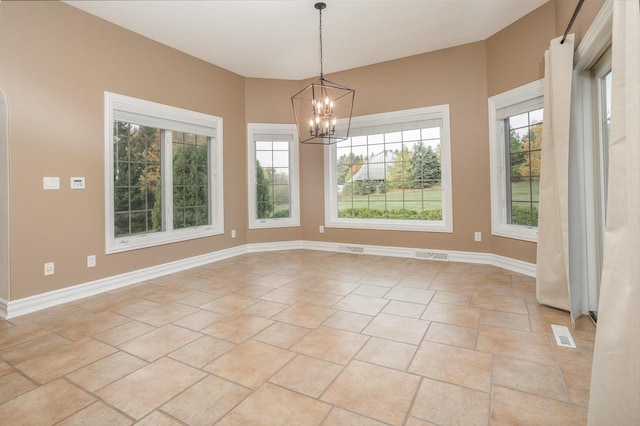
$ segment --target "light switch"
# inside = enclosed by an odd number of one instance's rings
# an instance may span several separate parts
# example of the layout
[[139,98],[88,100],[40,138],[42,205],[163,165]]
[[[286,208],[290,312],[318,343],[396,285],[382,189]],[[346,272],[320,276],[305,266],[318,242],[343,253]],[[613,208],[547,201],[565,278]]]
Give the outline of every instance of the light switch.
[[85,189],[85,177],[71,177],[70,180],[70,188],[73,189]]
[[43,177],[43,189],[46,190],[56,190],[60,189],[60,181],[59,177]]

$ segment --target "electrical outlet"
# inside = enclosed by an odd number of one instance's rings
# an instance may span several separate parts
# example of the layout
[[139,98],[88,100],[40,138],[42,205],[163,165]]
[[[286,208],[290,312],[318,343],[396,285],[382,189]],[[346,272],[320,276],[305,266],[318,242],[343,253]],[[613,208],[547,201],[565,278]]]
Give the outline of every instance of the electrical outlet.
[[95,267],[96,265],[96,256],[94,255],[91,255],[87,256],[87,267],[90,268]]
[[54,262],[44,263],[44,275],[46,276],[55,274],[54,273]]
[[482,233],[480,232],[475,232],[474,234],[474,238],[476,242],[478,242],[482,241]]
[[231,230],[231,236],[232,238],[236,238],[236,230],[234,229],[235,230]]
[[325,226],[321,225],[319,227],[319,233],[324,233],[325,229],[324,231],[324,227]]

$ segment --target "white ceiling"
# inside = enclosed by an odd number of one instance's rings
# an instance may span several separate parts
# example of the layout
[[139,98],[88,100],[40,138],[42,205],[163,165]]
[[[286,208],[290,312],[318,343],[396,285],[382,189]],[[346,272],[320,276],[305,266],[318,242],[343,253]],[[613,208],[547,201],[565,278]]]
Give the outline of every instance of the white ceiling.
[[[73,6],[135,32],[246,77],[289,79],[297,80],[317,76],[320,68],[319,47],[318,11],[314,8],[315,0],[232,0],[168,1],[130,0],[104,1],[65,1]],[[325,0],[327,7],[323,12],[324,73],[344,70],[486,39],[498,31],[546,2],[548,0]]]

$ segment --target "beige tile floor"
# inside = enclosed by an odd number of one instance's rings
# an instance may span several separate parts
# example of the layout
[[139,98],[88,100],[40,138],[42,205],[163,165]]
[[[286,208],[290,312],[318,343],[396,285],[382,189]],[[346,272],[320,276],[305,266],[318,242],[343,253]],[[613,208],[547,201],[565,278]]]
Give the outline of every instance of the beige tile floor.
[[588,318],[580,318],[573,333],[578,349],[557,348],[551,332],[551,323],[569,325],[568,314],[536,304],[534,279],[489,266],[298,250],[244,255],[149,281],[0,323],[0,425],[177,425],[244,424],[287,425],[585,425],[595,328]]

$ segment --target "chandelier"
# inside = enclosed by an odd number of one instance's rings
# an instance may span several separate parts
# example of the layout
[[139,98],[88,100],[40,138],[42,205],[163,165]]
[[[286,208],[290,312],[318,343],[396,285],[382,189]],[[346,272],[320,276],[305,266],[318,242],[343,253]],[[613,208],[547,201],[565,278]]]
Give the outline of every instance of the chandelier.
[[332,144],[348,139],[352,113],[355,90],[330,82],[324,78],[323,65],[322,24],[322,10],[326,8],[326,3],[319,2],[314,5],[315,9],[319,10],[320,58],[320,78],[297,93],[291,98],[297,128],[301,143],[318,144]]

